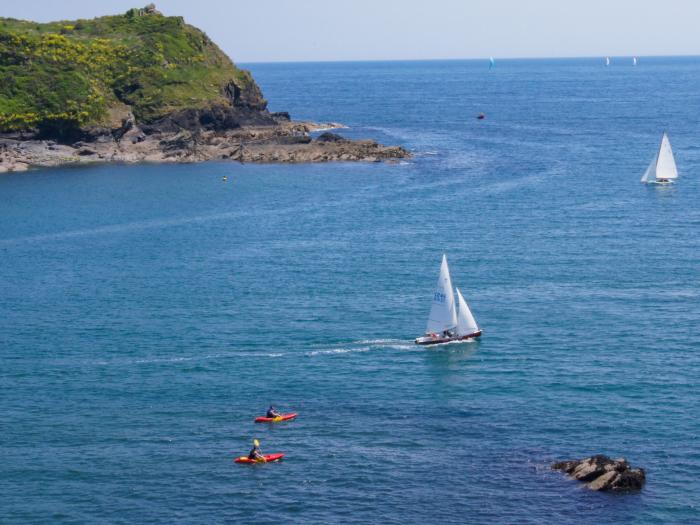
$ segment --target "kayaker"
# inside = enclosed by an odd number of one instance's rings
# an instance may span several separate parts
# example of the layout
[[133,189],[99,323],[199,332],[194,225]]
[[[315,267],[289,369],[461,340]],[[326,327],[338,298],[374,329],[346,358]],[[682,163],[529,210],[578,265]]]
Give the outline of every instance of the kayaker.
[[259,442],[256,438],[253,443],[254,443],[254,445],[249,454],[248,457],[250,460],[255,461],[264,460],[264,456],[259,446]]
[[269,418],[274,418],[279,417],[282,415],[280,413],[275,410],[275,409],[271,404],[269,408],[267,411],[266,417]]

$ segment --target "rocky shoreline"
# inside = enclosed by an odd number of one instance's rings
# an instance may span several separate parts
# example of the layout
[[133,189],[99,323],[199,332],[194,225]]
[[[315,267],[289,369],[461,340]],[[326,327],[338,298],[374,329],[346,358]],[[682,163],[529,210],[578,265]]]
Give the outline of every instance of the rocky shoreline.
[[23,171],[36,167],[51,167],[112,162],[121,163],[188,163],[215,160],[229,160],[247,163],[300,163],[342,161],[360,161],[375,162],[409,157],[410,153],[400,146],[384,146],[372,140],[348,140],[334,133],[325,132],[313,139],[311,132],[344,127],[336,123],[320,124],[308,122],[281,121],[273,125],[248,126],[224,130],[188,129],[184,128],[174,131],[159,131],[147,134],[134,124],[127,121],[122,130],[75,141],[69,144],[14,135],[0,135],[0,172]]

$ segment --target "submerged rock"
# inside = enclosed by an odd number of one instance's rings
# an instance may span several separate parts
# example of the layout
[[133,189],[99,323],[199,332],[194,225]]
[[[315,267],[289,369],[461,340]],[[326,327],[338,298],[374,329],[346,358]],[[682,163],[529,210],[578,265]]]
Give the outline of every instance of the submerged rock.
[[640,468],[632,468],[624,458],[612,459],[604,455],[598,455],[578,460],[571,460],[554,463],[552,469],[564,472],[574,479],[584,482],[589,489],[597,491],[627,491],[640,490],[645,482],[645,470]]

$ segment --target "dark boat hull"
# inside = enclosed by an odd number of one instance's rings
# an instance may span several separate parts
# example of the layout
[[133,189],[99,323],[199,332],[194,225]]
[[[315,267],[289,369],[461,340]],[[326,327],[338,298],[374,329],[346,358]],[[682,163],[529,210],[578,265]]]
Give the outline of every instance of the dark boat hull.
[[438,336],[432,337],[427,336],[415,339],[416,344],[425,346],[449,343],[453,342],[464,341],[481,337],[483,331],[479,330],[479,331],[464,336],[448,337],[442,337]]

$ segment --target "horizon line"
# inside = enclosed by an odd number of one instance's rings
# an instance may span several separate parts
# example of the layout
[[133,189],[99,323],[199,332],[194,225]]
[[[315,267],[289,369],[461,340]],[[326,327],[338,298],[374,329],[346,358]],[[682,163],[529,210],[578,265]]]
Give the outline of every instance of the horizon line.
[[[335,63],[400,62],[428,62],[433,61],[437,62],[460,61],[490,61],[491,56],[483,57],[459,58],[399,58],[345,59],[328,59],[316,60],[312,59],[304,60],[233,60],[235,64],[294,64],[317,63]],[[623,55],[619,54],[601,55],[580,55],[558,56],[513,56],[505,57],[493,56],[494,60],[520,61],[523,60],[575,60],[615,58],[625,58],[629,59],[636,58],[700,58],[700,54],[671,54]]]

